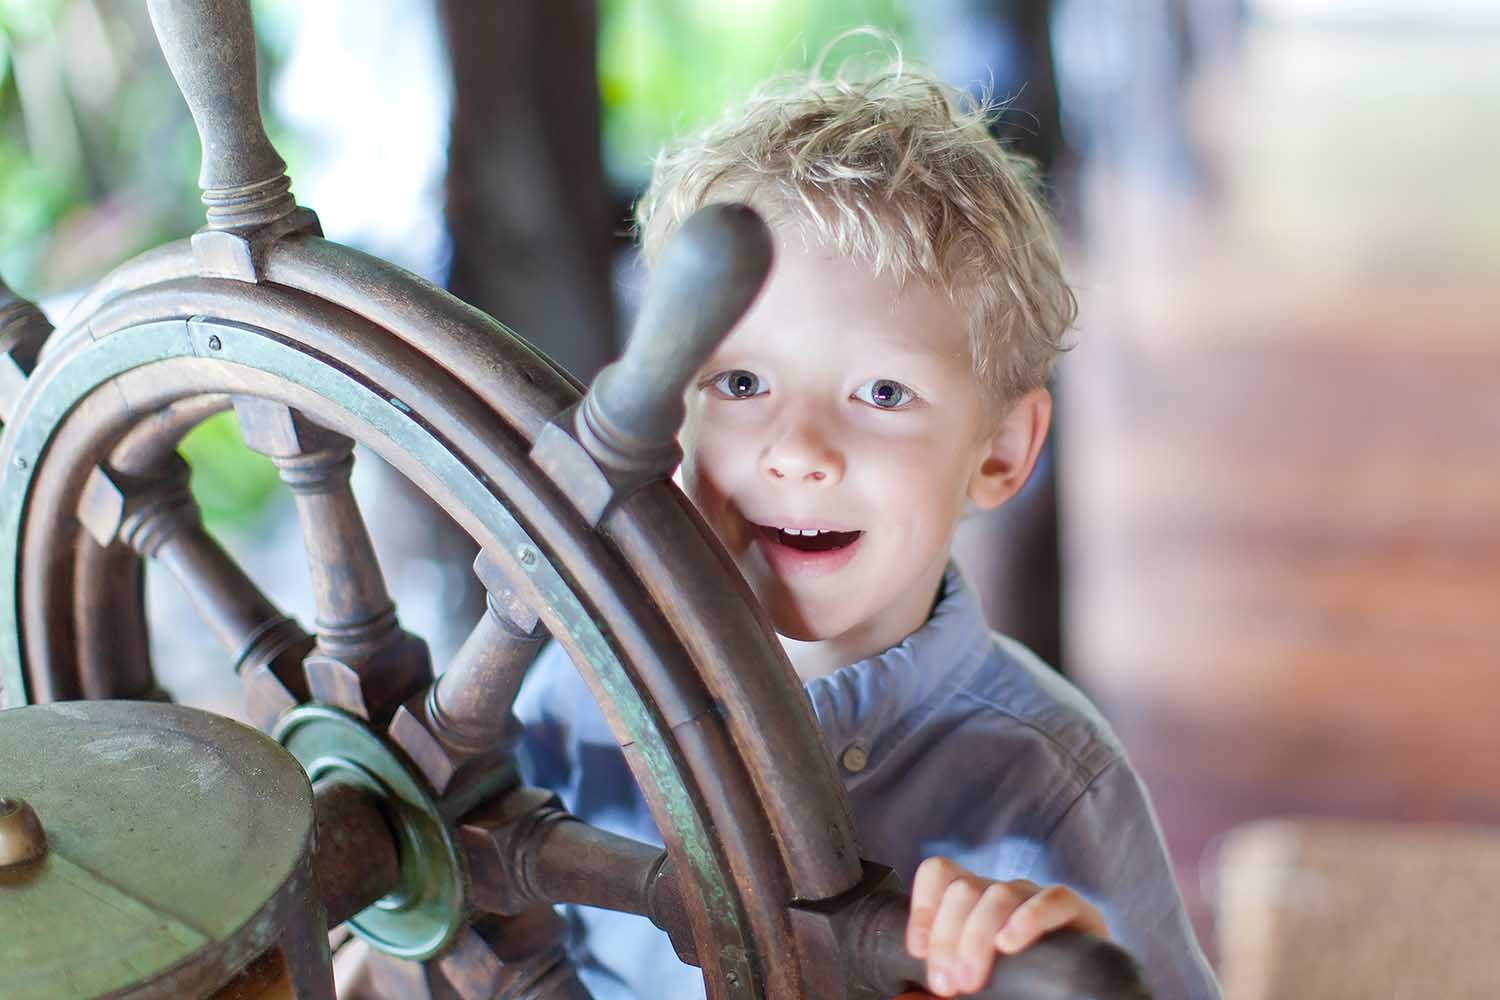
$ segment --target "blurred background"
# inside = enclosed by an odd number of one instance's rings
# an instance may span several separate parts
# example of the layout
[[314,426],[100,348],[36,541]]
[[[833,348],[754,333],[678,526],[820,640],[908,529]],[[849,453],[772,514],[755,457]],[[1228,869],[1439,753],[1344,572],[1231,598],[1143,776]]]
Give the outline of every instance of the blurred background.
[[[490,312],[587,379],[615,354],[644,278],[631,249],[628,215],[663,141],[718,114],[770,73],[804,69],[847,28],[872,24],[954,83],[1011,99],[996,132],[1044,164],[1082,305],[1075,349],[1059,365],[1057,431],[1038,473],[1015,503],[963,525],[959,556],[983,590],[992,623],[1030,642],[1105,708],[1151,790],[1194,922],[1232,997],[1500,996],[1500,960],[1491,954],[1500,864],[1500,408],[1500,5],[1484,0],[565,0],[544,4],[441,0],[255,0],[264,115],[300,202],[318,211],[327,236],[392,260]],[[198,141],[137,0],[0,0],[0,275],[54,318],[114,264],[199,227]],[[355,483],[406,627],[428,637],[440,664],[479,613],[467,542],[371,455],[362,456]],[[184,444],[209,524],[285,608],[312,621],[295,520],[271,464],[240,447],[231,415],[204,424]],[[233,679],[168,578],[151,574],[158,673],[182,700],[235,711]],[[858,36],[834,46],[833,61],[878,45]]]

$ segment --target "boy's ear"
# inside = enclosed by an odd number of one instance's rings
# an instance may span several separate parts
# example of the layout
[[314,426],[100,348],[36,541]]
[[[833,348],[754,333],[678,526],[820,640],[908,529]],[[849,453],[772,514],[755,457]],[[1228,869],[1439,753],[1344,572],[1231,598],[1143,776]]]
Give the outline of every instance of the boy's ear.
[[983,444],[979,464],[970,481],[967,496],[976,506],[986,509],[998,506],[1016,494],[1026,482],[1037,460],[1050,423],[1052,399],[1048,389],[1037,388],[1021,397],[1002,418],[998,426]]

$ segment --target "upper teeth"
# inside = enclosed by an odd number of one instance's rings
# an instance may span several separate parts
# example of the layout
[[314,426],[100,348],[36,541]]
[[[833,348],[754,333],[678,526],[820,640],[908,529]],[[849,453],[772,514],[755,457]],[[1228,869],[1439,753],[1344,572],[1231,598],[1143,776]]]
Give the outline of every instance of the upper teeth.
[[789,535],[813,536],[822,533],[833,533],[831,532],[826,532],[820,529],[805,529],[783,528],[782,531]]

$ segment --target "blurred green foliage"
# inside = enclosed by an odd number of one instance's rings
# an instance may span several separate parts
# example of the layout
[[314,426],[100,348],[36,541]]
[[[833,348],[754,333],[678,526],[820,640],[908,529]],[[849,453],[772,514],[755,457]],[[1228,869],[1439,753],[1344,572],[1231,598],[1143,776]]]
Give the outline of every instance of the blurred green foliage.
[[[83,289],[117,264],[143,250],[185,235],[202,225],[203,213],[196,181],[201,150],[191,120],[157,46],[142,0],[0,0],[0,275],[21,293],[36,299]],[[262,94],[288,44],[295,21],[295,0],[254,0]],[[281,128],[263,99],[269,132],[282,155],[295,165],[297,142]]]
[[[156,44],[142,0],[0,0],[0,274],[16,289],[35,298],[77,291],[134,253],[191,232],[203,221],[196,183],[199,149],[196,134]],[[908,0],[600,0],[599,74],[603,101],[606,159],[616,182],[628,187],[642,182],[655,152],[673,136],[715,116],[772,73],[807,68],[833,39],[855,27],[872,26],[906,43]],[[299,0],[252,0],[259,47],[262,108],[271,137],[295,181],[307,143],[281,126],[265,94],[292,43],[300,17]],[[832,64],[848,54],[889,51],[890,43],[864,36],[847,39],[832,50]]]
[[199,424],[182,441],[179,451],[191,466],[191,488],[208,526],[241,526],[255,519],[280,486],[279,476],[271,460],[244,447],[232,411],[225,411]]
[[[201,150],[195,129],[158,47],[142,0],[0,0],[0,275],[21,294],[38,299],[81,291],[112,267],[146,249],[191,233],[204,223],[197,178]],[[193,468],[192,486],[206,520],[216,526],[241,525],[257,516],[280,483],[272,463],[242,446],[231,413],[207,420],[186,438],[181,450]],[[294,176],[302,146],[281,128],[264,95],[296,29],[296,0],[254,0],[263,113],[273,140]]]
[[[774,74],[809,69],[828,45],[856,27],[872,27],[898,40],[908,56],[921,55],[906,49],[909,25],[902,0],[703,0],[600,0],[599,76],[604,116],[606,164],[615,182],[634,187],[643,182],[653,156],[672,138],[714,118],[745,99],[756,85]],[[864,34],[842,40],[830,50],[827,65],[833,68],[844,56],[884,52],[894,56],[889,44]]]

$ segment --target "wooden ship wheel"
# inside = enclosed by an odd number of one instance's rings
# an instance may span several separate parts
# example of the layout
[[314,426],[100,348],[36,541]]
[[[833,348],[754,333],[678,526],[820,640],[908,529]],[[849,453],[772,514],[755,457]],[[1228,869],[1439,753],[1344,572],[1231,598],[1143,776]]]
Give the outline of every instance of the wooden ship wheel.
[[[769,266],[769,236],[748,208],[715,205],[689,221],[666,254],[626,352],[588,391],[493,319],[392,265],[322,239],[315,214],[299,206],[259,118],[248,0],[149,1],[154,26],[202,138],[205,229],[125,263],[93,289],[54,331],[36,308],[0,287],[0,656],[0,751],[37,797],[62,787],[48,767],[104,727],[156,754],[187,741],[242,776],[235,801],[276,797],[288,847],[278,874],[210,946],[127,963],[97,991],[150,997],[211,993],[278,939],[294,996],[333,996],[322,928],[344,923],[405,976],[392,995],[541,998],[586,997],[564,954],[555,903],[605,907],[648,916],[702,972],[710,998],[889,998],[922,978],[903,946],[907,899],[888,869],[863,859],[837,774],[795,676],[746,584],[670,478],[685,384],[757,292]],[[567,814],[553,794],[521,784],[511,760],[512,699],[537,648],[550,635],[568,651],[600,704],[657,822],[666,850],[597,830]],[[432,499],[481,546],[474,570],[488,593],[487,610],[439,674],[424,642],[401,628],[348,480],[356,441],[380,456]],[[232,408],[246,446],[271,458],[295,500],[317,602],[312,632],[280,611],[203,527],[177,446],[195,425]],[[184,588],[242,682],[249,716],[271,739],[204,712],[169,705],[152,672],[143,589],[145,559],[165,567]],[[1109,943],[1065,932],[998,964],[986,996],[1143,997],[1131,959]],[[47,852],[5,856],[0,838],[0,922],[15,918],[17,874]],[[50,983],[46,969],[26,970],[0,939],[0,980],[18,993]],[[75,813],[134,786],[105,767],[94,790],[68,793]],[[21,797],[0,801],[0,818],[23,834],[39,821]],[[109,837],[110,865],[129,866],[128,839]],[[49,828],[56,866],[75,839]],[[163,793],[161,811],[200,809]],[[227,796],[220,825],[241,821]],[[206,821],[173,814],[177,828]]]

